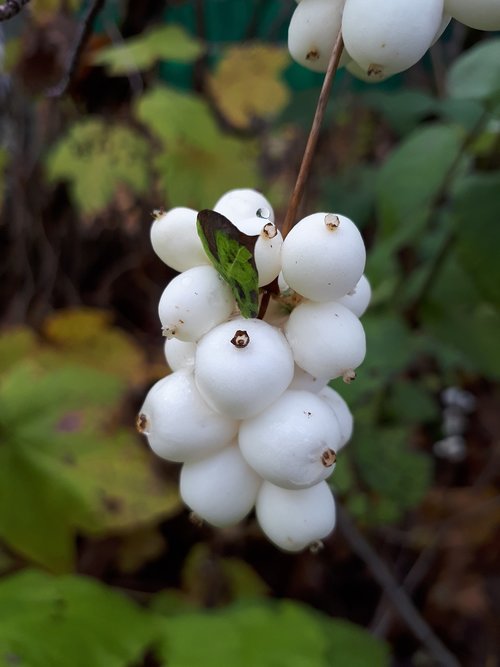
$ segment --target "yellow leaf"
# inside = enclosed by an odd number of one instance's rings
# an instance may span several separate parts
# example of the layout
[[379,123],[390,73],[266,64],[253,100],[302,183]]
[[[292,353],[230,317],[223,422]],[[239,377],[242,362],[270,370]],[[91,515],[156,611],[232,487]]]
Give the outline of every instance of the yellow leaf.
[[100,310],[95,310],[88,308],[75,308],[56,312],[44,322],[43,332],[47,339],[65,354],[65,360],[73,362],[82,363],[93,368],[97,368],[123,379],[132,384],[142,384],[148,377],[148,371],[143,353],[132,337],[122,330],[112,326],[110,313]]
[[289,90],[280,79],[280,75],[289,63],[288,52],[283,48],[260,44],[233,46],[228,49],[213,75],[209,78],[209,84],[212,95],[219,109],[232,124],[239,128],[248,128],[255,117],[260,118],[275,115],[283,109],[289,100]]

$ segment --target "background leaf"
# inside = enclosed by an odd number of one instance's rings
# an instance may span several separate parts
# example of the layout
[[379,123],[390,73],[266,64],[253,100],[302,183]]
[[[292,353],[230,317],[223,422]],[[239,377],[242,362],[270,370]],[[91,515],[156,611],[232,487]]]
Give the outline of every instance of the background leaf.
[[160,25],[154,27],[137,37],[129,38],[119,45],[102,49],[94,56],[94,64],[106,66],[111,75],[122,75],[132,71],[148,69],[161,60],[170,60],[180,62],[191,62],[197,59],[203,52],[203,45],[201,41],[193,37],[180,25]]
[[289,63],[288,51],[275,45],[253,44],[249,45],[240,45],[227,49],[222,59],[209,79],[210,90],[218,107],[231,124],[239,128],[249,127],[256,118],[266,118],[278,114],[285,106],[289,99],[288,89],[279,78]]
[[94,213],[111,203],[119,186],[125,186],[135,194],[143,194],[149,186],[149,152],[147,142],[139,135],[127,127],[118,125],[110,126],[98,118],[83,120],[73,125],[70,131],[53,149],[47,160],[47,171],[49,179],[53,181],[61,180],[68,181],[76,203],[84,215]]

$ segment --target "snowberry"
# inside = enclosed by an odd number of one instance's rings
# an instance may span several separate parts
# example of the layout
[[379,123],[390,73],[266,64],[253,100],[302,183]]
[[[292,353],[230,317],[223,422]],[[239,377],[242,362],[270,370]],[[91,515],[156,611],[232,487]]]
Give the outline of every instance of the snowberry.
[[445,11],[453,17],[464,24],[472,28],[485,31],[493,31],[500,30],[500,2],[497,0],[444,0]]
[[363,275],[353,289],[344,296],[336,300],[340,303],[344,305],[352,311],[358,318],[362,316],[366,310],[370,302],[371,296],[371,287],[369,282],[365,275]]
[[192,342],[182,341],[175,338],[166,338],[164,346],[164,352],[166,361],[171,370],[174,371],[184,368],[193,368],[196,348],[196,344]]
[[342,20],[342,32],[346,49],[349,54],[369,77],[379,78],[402,71],[412,66],[423,56],[430,46],[441,24],[443,15],[443,0],[377,0],[346,0]]
[[195,377],[198,388],[209,405],[224,414],[237,419],[244,419],[255,415],[280,396],[290,383],[293,376],[294,368],[292,352],[283,334],[276,328],[260,320],[254,319],[235,318],[214,328],[199,341],[195,359]]
[[198,266],[190,269],[173,278],[165,289],[161,297],[159,305],[159,315],[163,328],[163,332],[166,337],[175,337],[181,340],[194,342],[215,326],[228,318],[232,312],[235,305],[231,290],[212,266]]
[[240,231],[249,236],[255,236],[254,256],[258,275],[258,286],[264,286],[270,283],[279,275],[281,268],[281,248],[283,241],[281,233],[273,222],[255,215],[251,217],[238,220],[233,223]]
[[352,379],[352,373],[363,361],[366,350],[366,341],[363,326],[357,317],[346,307],[336,302],[316,303],[305,300],[294,309],[285,325],[285,334],[292,349],[295,361],[298,365],[313,376],[328,376],[332,379],[341,376],[347,380]]
[[329,477],[335,467],[336,453],[341,441],[340,429],[335,413],[321,398],[307,391],[286,391],[278,400],[253,418],[243,421],[240,427],[238,440],[241,451],[245,459],[262,478],[284,488],[294,489],[310,487]]
[[350,74],[359,79],[368,83],[376,83],[381,82],[385,80],[392,75],[388,73],[386,75],[383,70],[378,69],[372,70],[367,71],[362,67],[354,60],[350,60],[346,65],[346,69]]
[[235,224],[239,221],[257,216],[263,219],[263,225],[267,222],[274,222],[274,212],[268,200],[260,193],[252,189],[235,189],[229,191],[222,196],[216,203],[213,210],[223,215]]
[[196,515],[215,526],[223,527],[235,524],[244,518],[250,511],[255,503],[257,494],[261,481],[257,474],[246,464],[237,446],[233,445],[222,450],[210,456],[194,462],[184,464],[181,470],[180,481],[180,491],[183,501],[194,511]]
[[294,490],[284,489],[267,482],[263,482],[258,494],[256,504],[256,512],[258,521],[263,531],[270,540],[283,550],[294,552],[300,551],[329,535],[334,528],[336,518],[335,505],[332,493],[325,481],[306,489]]
[[326,72],[328,64],[336,38],[340,30],[344,0],[302,0],[293,13],[289,26],[288,37],[288,48],[293,59],[308,69],[319,72]]
[[337,418],[341,435],[340,449],[345,446],[352,436],[353,428],[353,416],[347,404],[340,394],[332,388],[326,385],[318,394],[331,408],[334,412]]
[[237,422],[212,411],[202,398],[196,387],[192,373],[186,370],[179,370],[157,382],[148,393],[139,414],[137,421],[138,428],[147,438],[151,449],[162,458],[177,462],[192,460],[211,453],[229,444],[239,430]]
[[150,233],[153,249],[163,262],[178,272],[184,271],[195,266],[210,264],[197,232],[197,211],[188,208],[176,207],[161,215],[153,222]]
[[315,213],[299,221],[288,234],[282,245],[282,269],[284,279],[291,288],[306,298],[316,301],[330,301],[346,294],[353,289],[363,273],[366,257],[365,247],[359,230],[351,220],[341,215],[329,213]]
[[313,376],[295,364],[294,376],[291,383],[288,388],[291,390],[303,390],[314,393],[320,392],[328,383],[330,378]]

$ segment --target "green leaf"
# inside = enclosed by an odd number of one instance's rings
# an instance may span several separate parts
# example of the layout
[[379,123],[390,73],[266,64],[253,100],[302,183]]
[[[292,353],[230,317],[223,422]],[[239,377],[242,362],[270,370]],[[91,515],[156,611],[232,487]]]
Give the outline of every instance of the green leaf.
[[382,224],[382,234],[386,236],[391,235],[399,228],[406,231],[407,238],[416,235],[427,220],[435,203],[435,199],[446,180],[449,172],[460,154],[462,142],[461,133],[457,128],[435,123],[417,130],[393,151],[380,170],[377,181],[378,214]]
[[198,233],[201,239],[205,251],[215,268],[230,287],[237,302],[243,318],[253,318],[257,316],[259,307],[258,296],[258,276],[253,251],[257,237],[245,235],[223,215],[211,210],[203,210],[198,213],[197,223]]
[[11,667],[16,664],[31,667],[125,667],[142,662],[142,657],[151,646],[158,631],[155,619],[129,601],[124,596],[105,587],[93,580],[75,576],[53,577],[37,571],[24,571],[0,581],[0,667]]
[[218,128],[210,109],[202,98],[164,86],[157,86],[140,97],[136,107],[137,118],[169,146],[181,142],[200,149],[211,150],[222,135]]
[[148,142],[135,132],[124,126],[110,125],[98,119],[91,118],[75,123],[66,135],[62,138],[49,155],[46,163],[48,176],[51,181],[68,181],[74,200],[84,215],[94,214],[110,204],[119,188],[124,186],[137,195],[145,193],[150,186],[149,177],[150,150]]
[[13,550],[53,571],[69,571],[73,566],[75,537],[80,533],[124,532],[176,513],[180,508],[177,487],[172,481],[163,480],[155,471],[150,453],[140,445],[131,433],[121,432],[110,435],[111,420],[124,387],[117,378],[90,368],[67,365],[48,370],[32,361],[15,366],[3,379],[0,388],[2,411],[0,415],[0,536]]
[[[386,667],[388,663],[387,653],[383,644],[349,623],[341,623],[329,620],[299,604],[289,601],[283,601],[278,603],[235,605],[220,611],[211,611],[210,615],[203,613],[187,613],[169,619],[164,642],[160,646],[160,654],[170,667],[219,667],[223,665],[237,665],[243,667],[325,667],[336,663],[333,657],[338,657],[342,664],[354,667]],[[214,641],[214,637],[223,638],[223,641]],[[333,643],[340,645],[338,652]]]
[[402,428],[375,428],[368,423],[358,424],[354,436],[352,450],[360,475],[364,481],[374,492],[396,503],[401,511],[412,508],[419,504],[429,487],[432,479],[432,467],[431,460],[425,455],[419,452],[412,451],[409,447],[409,431]]
[[402,90],[388,92],[380,90],[371,90],[365,93],[362,98],[366,105],[380,112],[387,120],[391,126],[401,135],[407,134],[415,128],[421,120],[430,114],[435,110],[436,100],[430,96],[418,90],[404,89]]
[[122,44],[102,49],[97,53],[93,61],[97,65],[105,65],[110,75],[123,75],[133,71],[149,69],[159,61],[168,60],[189,63],[200,57],[204,49],[203,45],[200,40],[193,38],[181,25],[161,25],[144,32],[140,36],[127,39]]
[[17,327],[12,329],[2,331],[0,337],[0,372],[3,373],[21,361],[35,354],[38,349],[37,339],[32,330],[26,327]]
[[441,344],[458,354],[453,364],[455,369],[463,369],[482,374],[487,378],[498,379],[500,375],[500,348],[498,344],[498,333],[500,329],[500,315],[490,306],[481,301],[480,295],[475,288],[471,278],[459,263],[455,253],[451,253],[435,280],[423,311],[423,325],[428,336],[434,337]]
[[410,381],[403,380],[392,383],[390,387],[390,393],[387,406],[388,412],[396,423],[416,425],[431,421],[435,421],[439,418],[440,412],[438,403],[428,390],[420,383],[416,381]]
[[497,65],[500,61],[500,39],[496,38],[481,42],[467,51],[458,58],[449,70],[447,85],[449,95],[454,98],[479,100],[494,106],[500,102],[500,69]]
[[232,188],[244,187],[258,187],[257,146],[254,141],[229,136],[220,130],[206,102],[195,95],[179,92],[164,86],[158,86],[141,97],[136,109],[137,117],[157,135],[164,145],[154,160],[154,165],[160,176],[160,181],[171,204],[203,209],[217,200],[222,193]]
[[498,249],[500,245],[500,172],[473,175],[463,182],[454,199],[452,213],[456,226],[458,255],[463,267],[483,297],[500,309],[500,263],[498,259]]

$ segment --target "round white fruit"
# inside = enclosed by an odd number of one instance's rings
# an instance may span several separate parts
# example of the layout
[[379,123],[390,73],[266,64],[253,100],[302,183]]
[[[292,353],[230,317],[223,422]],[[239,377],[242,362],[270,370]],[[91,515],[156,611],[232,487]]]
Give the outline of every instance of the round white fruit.
[[263,321],[255,319],[236,318],[217,326],[199,341],[195,361],[195,377],[198,388],[209,405],[221,413],[236,419],[245,419],[260,412],[283,393],[292,380],[294,369],[293,356],[285,337],[279,330]]
[[351,310],[358,318],[362,316],[368,307],[371,299],[371,287],[369,281],[364,274],[353,289],[344,296],[338,299],[337,301]]
[[284,279],[291,288],[306,298],[316,301],[330,301],[345,295],[354,288],[363,273],[366,259],[366,252],[362,237],[356,225],[348,218],[341,215],[321,212],[310,215],[297,222],[285,239],[282,246],[282,270]]
[[443,0],[377,0],[346,0],[342,20],[342,32],[346,49],[349,55],[369,77],[381,78],[407,69],[420,60],[430,46],[441,24],[443,15]]
[[[318,72],[326,72],[328,64],[336,39],[341,27],[342,15],[344,0],[302,0],[293,13],[289,26],[288,37],[288,48],[291,55],[294,60],[308,69]],[[341,59],[341,66],[345,62]]]
[[166,338],[164,346],[164,351],[166,362],[172,371],[176,371],[185,368],[192,369],[194,366],[194,361],[196,349],[196,344],[192,342],[182,341],[176,338]]
[[391,74],[384,74],[384,72],[378,68],[366,70],[359,65],[356,61],[350,60],[346,65],[346,70],[352,75],[358,79],[368,83],[376,83],[381,82],[385,80],[391,76]]
[[462,23],[468,26],[479,30],[488,31],[493,31],[500,30],[500,2],[497,0],[444,0],[445,11]]
[[261,481],[257,474],[246,464],[237,446],[233,445],[222,450],[206,458],[186,464],[182,467],[180,478],[180,493],[183,500],[198,516],[213,525],[219,527],[229,526],[237,523],[245,517],[251,510],[255,503]]
[[257,216],[255,216],[234,222],[235,226],[246,235],[255,237],[254,255],[258,276],[258,286],[261,287],[269,284],[278,276],[281,270],[281,248],[283,241],[281,233],[274,223]]
[[228,318],[233,311],[235,304],[231,290],[212,266],[200,266],[189,269],[172,279],[163,292],[159,304],[159,315],[164,334],[167,338],[175,337],[183,341],[195,342],[208,331]]
[[195,266],[206,265],[210,264],[197,232],[197,211],[183,207],[176,207],[161,215],[153,222],[150,232],[153,249],[163,262],[178,272],[184,271]]
[[335,412],[320,398],[308,391],[287,391],[270,406],[251,419],[243,421],[240,427],[238,440],[241,451],[248,464],[264,479],[284,488],[293,489],[310,487],[329,477],[335,468],[336,453],[341,441],[340,429]]
[[294,309],[285,325],[285,334],[292,349],[295,361],[298,365],[313,376],[327,376],[333,379],[341,376],[345,377],[362,363],[366,352],[366,341],[363,327],[359,319],[346,307],[336,302],[316,303],[306,300]]
[[257,497],[256,508],[257,519],[263,531],[270,540],[280,548],[286,551],[296,552],[304,549],[329,535],[335,527],[336,516],[335,505],[332,493],[327,483],[323,482],[307,489],[293,490],[284,489],[267,482],[263,482]]
[[317,395],[326,402],[336,415],[341,433],[341,440],[339,448],[340,449],[345,446],[352,436],[353,428],[353,416],[346,402],[339,393],[327,385]]
[[222,196],[216,203],[213,210],[223,215],[227,218],[234,224],[241,220],[252,218],[257,216],[263,220],[262,226],[267,222],[274,222],[274,213],[270,203],[260,192],[252,189],[235,189],[229,191]]
[[288,388],[291,390],[302,390],[314,393],[320,392],[329,382],[330,378],[313,376],[295,364],[294,376],[291,383]]
[[137,420],[138,429],[147,437],[151,449],[161,457],[174,462],[182,462],[192,460],[216,451],[230,443],[237,433],[238,423],[211,410],[197,390],[192,373],[186,370],[179,370],[157,382],[148,392]]

